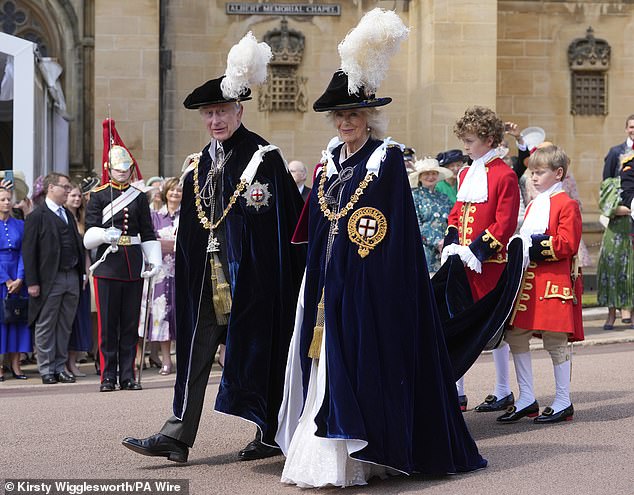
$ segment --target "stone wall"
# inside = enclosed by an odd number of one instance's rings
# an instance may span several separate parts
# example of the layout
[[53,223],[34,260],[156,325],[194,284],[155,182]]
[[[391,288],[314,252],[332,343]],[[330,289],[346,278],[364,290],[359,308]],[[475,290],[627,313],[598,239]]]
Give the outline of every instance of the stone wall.
[[108,116],[108,104],[118,131],[124,142],[140,165],[143,176],[148,177],[158,172],[159,84],[159,0],[96,0],[95,5],[95,49],[94,53],[95,79],[94,113],[95,145],[95,170],[100,172],[103,146],[102,133],[102,120]]
[[[596,222],[598,193],[603,165],[603,159],[609,148],[625,139],[624,121],[628,114],[634,113],[634,98],[628,86],[634,75],[634,48],[627,35],[634,26],[634,6],[630,2],[500,1],[498,5],[498,64],[497,109],[503,118],[516,121],[521,127],[536,126],[544,128],[548,139],[563,147],[571,157],[571,166],[583,204],[584,222],[589,225]],[[612,49],[611,66],[608,75],[608,114],[604,116],[572,116],[570,110],[570,74],[567,57],[568,46],[576,38],[583,38],[589,25],[593,27],[595,37],[607,40]]]

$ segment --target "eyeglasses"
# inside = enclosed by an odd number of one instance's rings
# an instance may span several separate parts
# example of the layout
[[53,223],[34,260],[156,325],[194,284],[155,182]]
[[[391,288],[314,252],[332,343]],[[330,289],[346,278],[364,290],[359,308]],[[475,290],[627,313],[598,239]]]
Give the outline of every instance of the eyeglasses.
[[54,185],[62,188],[67,191],[71,191],[72,190],[72,186],[69,184],[54,184]]

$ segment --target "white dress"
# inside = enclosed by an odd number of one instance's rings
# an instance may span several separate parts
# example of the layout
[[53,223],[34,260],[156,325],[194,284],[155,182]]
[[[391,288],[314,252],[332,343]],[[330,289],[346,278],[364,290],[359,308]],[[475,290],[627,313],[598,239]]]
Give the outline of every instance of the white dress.
[[[314,420],[323,402],[326,382],[326,359],[313,359],[312,364],[306,401],[303,412],[294,430],[288,427],[286,443],[280,436],[281,429],[293,421],[284,416],[285,405],[293,401],[287,396],[292,387],[288,377],[294,373],[296,378],[301,377],[301,371],[289,369],[300,364],[296,356],[290,356],[294,351],[298,351],[299,331],[296,324],[296,328],[290,348],[287,369],[284,403],[280,412],[280,428],[276,439],[287,457],[281,479],[283,483],[294,484],[302,488],[322,487],[330,485],[342,487],[367,484],[367,480],[374,476],[384,478],[389,474],[398,474],[398,471],[379,465],[354,459],[349,455],[364,448],[368,443],[362,440],[334,439],[315,436],[317,428]],[[320,356],[325,357],[326,327],[324,327]],[[303,284],[299,299],[303,300]],[[295,393],[301,393],[301,389],[295,388]],[[295,318],[301,323],[302,317]]]

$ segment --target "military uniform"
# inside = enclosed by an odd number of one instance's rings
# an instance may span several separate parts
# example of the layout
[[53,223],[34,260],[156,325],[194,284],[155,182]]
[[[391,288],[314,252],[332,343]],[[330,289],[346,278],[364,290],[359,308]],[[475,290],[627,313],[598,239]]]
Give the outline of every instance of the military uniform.
[[[156,240],[151,218],[148,200],[145,194],[128,184],[121,185],[114,182],[110,182],[92,191],[86,214],[86,230],[94,227],[106,229],[113,225],[121,231],[117,252],[109,252],[93,272],[99,321],[99,344],[102,384],[106,379],[117,382],[117,366],[119,370],[119,381],[121,385],[134,381],[134,361],[136,353],[137,332],[142,292],[143,253],[141,243]],[[97,248],[96,259],[101,259],[110,245],[102,243]]]

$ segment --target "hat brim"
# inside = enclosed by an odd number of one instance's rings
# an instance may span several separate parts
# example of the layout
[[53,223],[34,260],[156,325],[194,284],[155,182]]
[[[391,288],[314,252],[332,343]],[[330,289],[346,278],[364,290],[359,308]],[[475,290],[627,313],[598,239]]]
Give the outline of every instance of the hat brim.
[[193,103],[189,104],[185,103],[184,105],[186,109],[193,109],[191,110],[199,109],[206,106],[218,104],[247,101],[252,99],[252,96],[244,97],[233,99],[219,99],[200,102]]
[[335,111],[340,110],[348,110],[362,108],[368,108],[384,106],[392,102],[392,97],[383,97],[381,98],[377,98],[370,100],[366,100],[359,102],[348,103],[335,105],[322,106],[314,105],[313,108],[315,112]]
[[452,177],[453,173],[447,168],[440,167],[436,169],[426,169],[413,171],[408,174],[408,177],[411,188],[415,188],[418,187],[419,179],[420,174],[427,172],[437,172],[439,175],[439,181],[446,180]]

